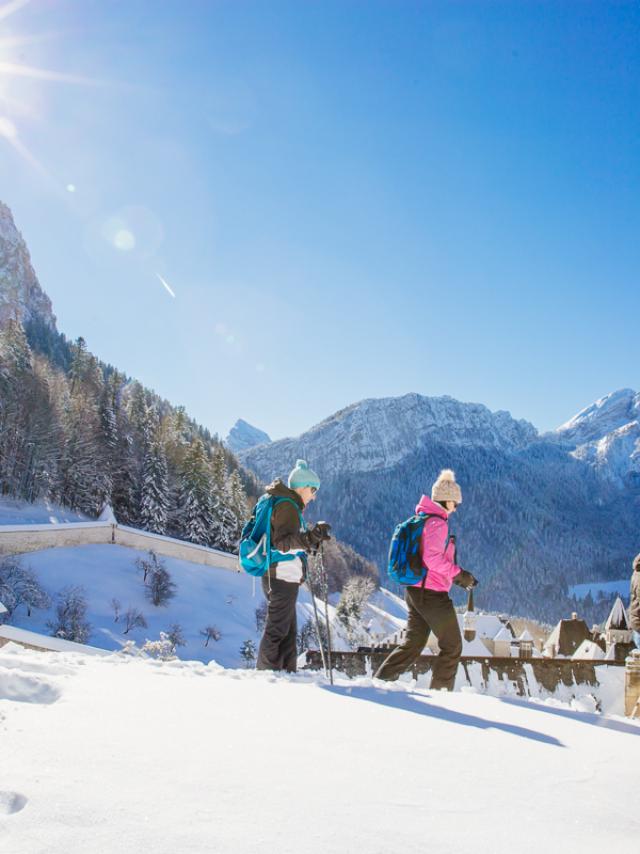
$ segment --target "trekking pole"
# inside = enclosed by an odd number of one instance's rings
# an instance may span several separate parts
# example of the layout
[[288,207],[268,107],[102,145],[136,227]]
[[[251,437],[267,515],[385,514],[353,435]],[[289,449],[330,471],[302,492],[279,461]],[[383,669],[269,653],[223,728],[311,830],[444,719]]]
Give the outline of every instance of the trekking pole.
[[312,580],[312,570],[310,565],[307,574],[307,585],[312,599],[315,625],[316,636],[321,656],[322,664],[326,675],[328,675],[327,665],[324,648],[321,635],[317,605]]
[[328,578],[325,570],[323,558],[323,544],[320,543],[318,554],[318,561],[324,588],[324,601],[325,619],[327,638],[327,653],[329,673],[330,684],[333,685],[332,656],[331,633],[328,608]]

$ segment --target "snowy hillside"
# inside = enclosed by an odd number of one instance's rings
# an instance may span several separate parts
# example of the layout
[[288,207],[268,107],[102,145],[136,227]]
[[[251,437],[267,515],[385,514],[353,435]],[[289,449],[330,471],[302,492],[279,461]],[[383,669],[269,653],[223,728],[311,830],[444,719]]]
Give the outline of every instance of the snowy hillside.
[[230,431],[225,443],[235,454],[261,444],[269,444],[271,440],[267,433],[251,425],[242,419],[239,419]]
[[30,256],[24,239],[16,227],[10,209],[0,201],[0,324],[17,316],[20,321],[25,322],[36,316],[48,326],[54,329],[56,321],[52,310],[51,301],[41,288],[31,264]]
[[[136,568],[135,560],[148,558],[148,553],[113,545],[88,545],[69,548],[48,549],[24,555],[21,559],[23,566],[31,568],[52,600],[50,609],[33,610],[30,617],[22,605],[9,621],[12,626],[49,635],[47,622],[53,620],[57,594],[66,588],[79,586],[83,588],[88,607],[86,617],[92,629],[86,643],[108,650],[119,650],[128,639],[140,646],[148,639],[154,640],[176,623],[181,626],[186,644],[177,649],[178,657],[206,662],[214,660],[225,666],[240,666],[243,660],[239,651],[246,640],[259,644],[262,630],[258,628],[255,611],[264,601],[259,579],[254,588],[253,580],[247,575],[170,558],[162,559],[176,586],[176,596],[165,606],[153,606],[146,596],[142,572]],[[404,625],[406,610],[403,602],[387,591],[378,591],[363,615],[363,621],[376,636],[383,637],[396,631]],[[299,630],[314,616],[309,592],[304,587],[300,592],[298,607]],[[338,649],[350,649],[345,633],[335,618],[334,607],[330,606],[334,645]],[[148,627],[133,628],[125,635],[127,609],[136,609],[144,616]],[[215,626],[222,637],[205,645],[205,637],[200,633],[208,626]],[[120,615],[116,623],[112,601],[115,597],[120,603]]]
[[558,701],[544,703],[466,693],[436,693],[410,681],[387,685],[366,679],[338,680],[332,689],[318,674],[287,677],[188,662],[162,663],[116,655],[104,658],[30,652],[7,646],[0,653],[0,726],[4,746],[0,790],[0,847],[12,854],[123,854],[192,852],[196,854],[343,854],[350,851],[456,854],[538,854],[542,851],[576,854],[604,849],[630,851],[639,833],[635,763],[629,761],[640,745],[640,723],[573,710]]

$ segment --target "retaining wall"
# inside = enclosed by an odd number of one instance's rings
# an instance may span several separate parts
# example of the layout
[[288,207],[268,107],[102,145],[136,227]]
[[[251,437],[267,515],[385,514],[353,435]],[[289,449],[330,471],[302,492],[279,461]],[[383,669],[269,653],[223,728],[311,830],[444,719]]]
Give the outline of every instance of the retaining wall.
[[0,555],[21,554],[53,548],[95,544],[113,544],[144,551],[152,549],[159,555],[232,571],[240,572],[237,556],[172,538],[158,535],[110,522],[83,522],[81,523],[64,523],[53,525],[28,525],[0,526]]

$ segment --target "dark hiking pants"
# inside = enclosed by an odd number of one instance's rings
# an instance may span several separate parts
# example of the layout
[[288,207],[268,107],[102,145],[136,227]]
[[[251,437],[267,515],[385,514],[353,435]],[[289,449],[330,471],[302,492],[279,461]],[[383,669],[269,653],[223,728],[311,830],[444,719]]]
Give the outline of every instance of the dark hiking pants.
[[437,636],[440,651],[432,666],[431,688],[436,689],[443,688],[453,690],[457,668],[462,650],[462,641],[456,613],[448,593],[412,587],[405,589],[405,600],[408,606],[408,620],[405,639],[402,645],[393,650],[377,671],[376,677],[385,680],[395,680],[402,673],[408,670],[418,658],[427,642],[431,631]]
[[264,631],[259,649],[256,667],[261,670],[284,670],[290,672],[296,672],[297,652],[297,633],[296,604],[300,584],[293,582],[289,582],[263,575],[262,580],[263,591],[267,601],[267,613]]

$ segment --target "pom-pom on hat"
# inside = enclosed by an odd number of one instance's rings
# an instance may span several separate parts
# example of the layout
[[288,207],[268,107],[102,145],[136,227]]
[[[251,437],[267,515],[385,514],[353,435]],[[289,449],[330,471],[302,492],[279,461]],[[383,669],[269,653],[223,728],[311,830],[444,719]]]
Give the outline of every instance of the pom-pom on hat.
[[320,485],[320,480],[317,474],[309,468],[305,460],[299,459],[296,464],[295,468],[291,472],[288,479],[288,484],[289,488],[293,489],[305,487],[314,487],[318,489]]
[[457,504],[462,504],[462,495],[460,485],[456,482],[454,472],[449,469],[443,469],[440,473],[432,488],[431,497],[433,501],[453,501]]

